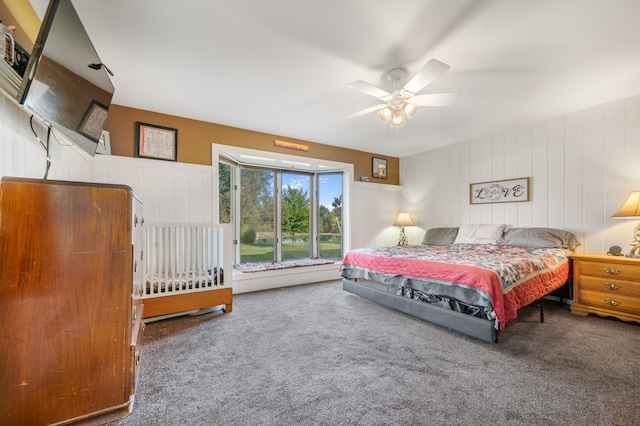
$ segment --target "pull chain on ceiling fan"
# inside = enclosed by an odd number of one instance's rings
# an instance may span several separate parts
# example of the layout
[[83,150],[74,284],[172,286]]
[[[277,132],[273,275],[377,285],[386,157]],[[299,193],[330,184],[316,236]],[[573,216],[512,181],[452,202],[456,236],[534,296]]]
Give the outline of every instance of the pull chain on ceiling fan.
[[[431,94],[419,95],[418,93],[439,76],[451,68],[450,66],[439,61],[432,59],[401,88],[389,92],[362,81],[357,81],[347,86],[348,87],[380,99],[383,103],[370,107],[347,116],[346,118],[354,118],[378,111],[379,118],[385,122],[389,122],[392,127],[402,126],[407,119],[414,116],[419,106],[443,106],[450,105],[455,98],[455,94]],[[386,78],[395,85],[402,80],[406,72],[404,68],[397,67],[387,71]]]

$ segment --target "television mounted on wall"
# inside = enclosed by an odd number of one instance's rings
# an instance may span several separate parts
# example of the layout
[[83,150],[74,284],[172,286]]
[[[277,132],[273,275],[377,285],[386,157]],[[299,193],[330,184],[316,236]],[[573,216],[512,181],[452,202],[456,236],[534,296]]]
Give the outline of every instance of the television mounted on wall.
[[[22,76],[17,75],[14,69],[9,68],[10,79],[16,80],[19,86],[15,92],[16,101],[46,124],[51,126],[89,154],[94,155],[97,148],[114,92],[114,88],[109,77],[110,72],[100,59],[73,5],[71,0],[50,0],[37,37]],[[6,78],[7,64],[3,63],[2,79]],[[3,82],[2,87],[6,89],[7,83]],[[9,95],[15,94],[9,89]]]

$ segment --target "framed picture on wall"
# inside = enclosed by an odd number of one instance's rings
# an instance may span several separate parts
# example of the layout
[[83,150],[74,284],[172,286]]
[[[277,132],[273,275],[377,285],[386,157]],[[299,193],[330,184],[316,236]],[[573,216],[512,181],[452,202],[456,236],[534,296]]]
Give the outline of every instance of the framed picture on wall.
[[165,160],[170,161],[177,161],[177,141],[178,133],[178,129],[138,122],[136,122],[136,157]]
[[110,135],[108,131],[103,130],[99,139],[98,144],[96,151],[96,154],[110,155],[111,153],[110,140]]
[[477,183],[470,184],[470,204],[504,203],[505,202],[521,202],[530,201],[530,177]]
[[387,160],[385,159],[373,157],[372,172],[372,176],[375,178],[387,179]]

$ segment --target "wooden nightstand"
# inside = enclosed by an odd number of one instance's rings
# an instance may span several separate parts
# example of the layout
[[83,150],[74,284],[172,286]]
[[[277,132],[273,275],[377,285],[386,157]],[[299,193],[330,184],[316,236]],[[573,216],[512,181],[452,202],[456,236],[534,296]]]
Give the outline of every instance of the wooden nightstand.
[[585,316],[590,313],[602,316],[612,316],[624,321],[632,321],[640,323],[640,259],[594,254],[576,254],[572,256],[573,262],[573,269],[574,302],[571,306],[571,313]]

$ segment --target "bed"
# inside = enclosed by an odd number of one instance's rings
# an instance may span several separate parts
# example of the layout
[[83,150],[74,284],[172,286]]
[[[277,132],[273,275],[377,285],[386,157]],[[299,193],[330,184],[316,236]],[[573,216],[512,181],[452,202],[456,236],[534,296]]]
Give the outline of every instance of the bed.
[[156,225],[145,225],[143,275],[144,280],[141,284],[141,297],[144,305],[143,316],[146,322],[178,315],[204,313],[220,306],[228,313],[232,311],[232,251],[231,230],[229,225],[211,224],[160,224]]
[[579,243],[575,235],[567,231],[550,228],[512,228],[505,231],[505,225],[466,225],[459,227],[429,229],[421,245],[355,249],[348,252],[343,259],[340,271],[343,281],[343,289],[389,307],[489,342],[496,342],[499,333],[504,331],[506,325],[517,317],[518,310],[535,302],[542,302],[543,297],[569,284],[571,273],[570,255]]

